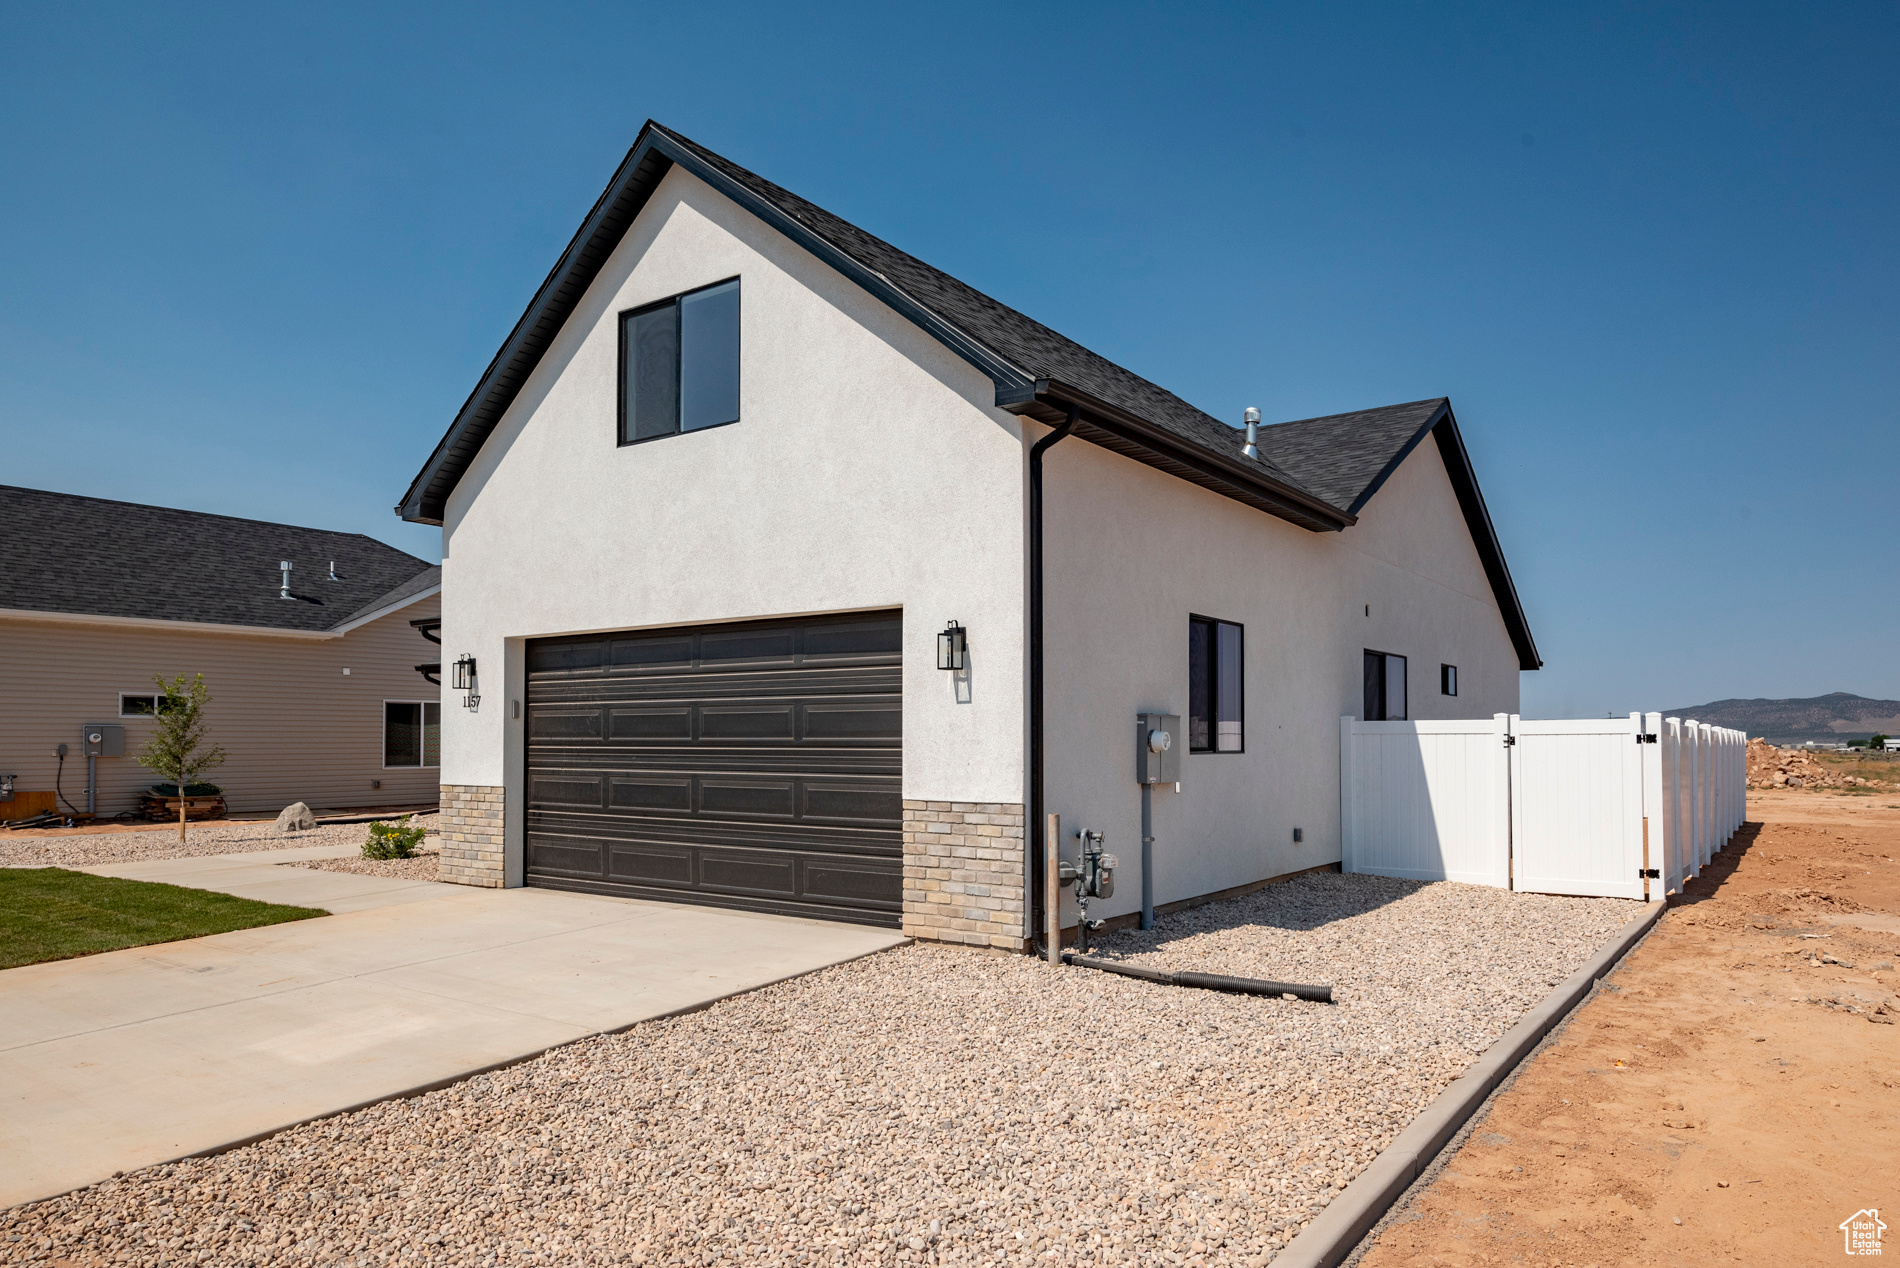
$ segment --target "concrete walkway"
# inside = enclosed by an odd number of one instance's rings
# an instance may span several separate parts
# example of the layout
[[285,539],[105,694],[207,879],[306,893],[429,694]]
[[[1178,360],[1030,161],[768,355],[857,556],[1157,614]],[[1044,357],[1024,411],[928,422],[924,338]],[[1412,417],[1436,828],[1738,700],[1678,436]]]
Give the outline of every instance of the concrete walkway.
[[0,971],[0,1207],[51,1196],[128,1170],[258,1137],[291,1125],[517,1060],[556,1045],[684,1009],[901,944],[895,932],[817,921],[527,889],[483,890],[278,866],[290,858],[337,856],[351,851],[306,849],[96,866],[84,870],[331,910],[329,917]]

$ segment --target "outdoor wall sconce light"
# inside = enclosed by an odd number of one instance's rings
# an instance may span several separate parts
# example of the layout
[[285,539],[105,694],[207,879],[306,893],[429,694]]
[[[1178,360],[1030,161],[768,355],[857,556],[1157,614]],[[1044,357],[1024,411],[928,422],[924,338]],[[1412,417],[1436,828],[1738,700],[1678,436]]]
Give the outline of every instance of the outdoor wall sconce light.
[[476,670],[476,660],[468,654],[464,654],[453,663],[453,672],[452,685],[455,690],[466,692],[463,703],[466,708],[474,709],[478,706],[480,697],[476,692],[477,681]]
[[952,619],[945,629],[937,635],[937,666],[940,670],[963,671],[967,666],[967,630]]

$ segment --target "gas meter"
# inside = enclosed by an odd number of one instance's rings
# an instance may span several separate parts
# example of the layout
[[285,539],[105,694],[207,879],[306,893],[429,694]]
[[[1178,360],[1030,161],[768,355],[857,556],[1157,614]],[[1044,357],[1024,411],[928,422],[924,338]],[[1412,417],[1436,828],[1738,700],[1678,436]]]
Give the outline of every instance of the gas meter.
[[1105,835],[1099,832],[1084,829],[1076,834],[1081,846],[1078,862],[1074,864],[1064,861],[1059,862],[1059,876],[1063,883],[1074,882],[1078,913],[1078,939],[1081,950],[1087,951],[1089,931],[1104,924],[1102,920],[1088,917],[1089,898],[1111,898],[1114,891],[1114,872],[1118,865],[1117,857],[1104,851]]

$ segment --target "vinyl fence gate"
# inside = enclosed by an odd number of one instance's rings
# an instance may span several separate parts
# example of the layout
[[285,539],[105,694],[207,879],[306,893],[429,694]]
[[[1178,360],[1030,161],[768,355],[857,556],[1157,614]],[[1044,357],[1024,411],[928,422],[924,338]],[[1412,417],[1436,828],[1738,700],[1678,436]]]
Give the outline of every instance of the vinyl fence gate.
[[1745,819],[1745,735],[1739,731],[1649,713],[1633,713],[1624,718],[1530,721],[1502,713],[1487,720],[1369,722],[1341,717],[1342,870],[1422,880],[1451,880],[1533,892],[1643,899],[1678,890],[1720,850]]

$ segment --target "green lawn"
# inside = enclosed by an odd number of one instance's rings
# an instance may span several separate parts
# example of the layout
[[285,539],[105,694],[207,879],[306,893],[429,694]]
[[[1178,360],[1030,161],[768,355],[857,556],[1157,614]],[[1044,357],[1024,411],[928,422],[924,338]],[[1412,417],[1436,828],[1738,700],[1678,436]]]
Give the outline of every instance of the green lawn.
[[318,909],[271,904],[214,892],[163,884],[99,876],[57,868],[0,868],[0,969],[321,916],[330,914]]

